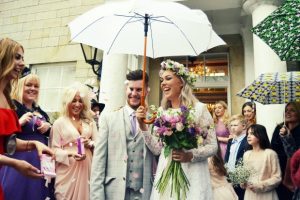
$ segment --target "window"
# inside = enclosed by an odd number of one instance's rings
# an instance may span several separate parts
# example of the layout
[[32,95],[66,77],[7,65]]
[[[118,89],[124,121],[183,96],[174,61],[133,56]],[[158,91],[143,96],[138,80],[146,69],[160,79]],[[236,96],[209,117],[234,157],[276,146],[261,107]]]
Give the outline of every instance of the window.
[[40,64],[32,65],[31,68],[32,72],[38,75],[40,79],[41,84],[40,89],[39,100],[39,104],[44,111],[49,112],[59,112],[61,103],[61,98],[64,88],[72,84],[75,80],[75,63],[71,62],[67,63],[62,63]]

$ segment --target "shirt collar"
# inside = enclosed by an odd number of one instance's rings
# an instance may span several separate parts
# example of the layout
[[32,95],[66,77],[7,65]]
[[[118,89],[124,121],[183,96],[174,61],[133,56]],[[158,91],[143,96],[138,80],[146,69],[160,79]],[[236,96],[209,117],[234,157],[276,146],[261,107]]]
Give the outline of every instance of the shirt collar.
[[237,142],[241,142],[244,138],[246,135],[243,131],[243,133],[241,135],[235,138],[234,138]]
[[125,108],[128,114],[128,116],[131,116],[132,114],[133,112],[134,114],[135,110],[131,108],[127,103],[125,106]]

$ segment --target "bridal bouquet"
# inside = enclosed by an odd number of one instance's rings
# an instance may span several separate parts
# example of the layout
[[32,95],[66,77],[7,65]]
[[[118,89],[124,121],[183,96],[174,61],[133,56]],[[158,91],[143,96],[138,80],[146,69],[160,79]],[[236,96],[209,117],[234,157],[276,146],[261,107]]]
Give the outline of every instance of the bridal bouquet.
[[[202,145],[207,135],[207,130],[200,127],[195,121],[195,110],[190,107],[181,106],[181,109],[172,109],[164,110],[160,107],[157,111],[157,117],[153,125],[154,131],[163,143],[164,145],[164,156],[167,158],[171,153],[172,149],[182,149],[187,150],[191,149],[196,148],[200,145]],[[186,195],[190,185],[189,181],[187,177],[182,168],[181,163],[173,160],[170,155],[170,159],[166,167],[163,171],[156,185],[155,185],[159,192],[159,193],[163,194],[171,180],[171,198],[175,192],[176,199],[186,199]]]

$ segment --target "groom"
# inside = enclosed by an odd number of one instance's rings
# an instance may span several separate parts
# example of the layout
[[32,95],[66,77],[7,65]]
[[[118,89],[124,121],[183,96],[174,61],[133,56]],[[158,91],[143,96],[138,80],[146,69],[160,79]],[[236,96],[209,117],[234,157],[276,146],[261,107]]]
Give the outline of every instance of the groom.
[[[152,169],[152,161],[154,161],[153,155],[144,143],[143,135],[137,133],[137,123],[135,115],[135,110],[141,105],[142,85],[142,70],[135,70],[126,75],[126,94],[127,102],[125,106],[118,110],[110,113],[104,113],[100,116],[99,129],[99,137],[95,146],[93,155],[91,176],[90,185],[90,200],[139,200],[141,199],[146,200],[150,199],[153,178]],[[148,88],[148,75],[146,75],[145,88]],[[146,89],[146,95],[148,93]]]

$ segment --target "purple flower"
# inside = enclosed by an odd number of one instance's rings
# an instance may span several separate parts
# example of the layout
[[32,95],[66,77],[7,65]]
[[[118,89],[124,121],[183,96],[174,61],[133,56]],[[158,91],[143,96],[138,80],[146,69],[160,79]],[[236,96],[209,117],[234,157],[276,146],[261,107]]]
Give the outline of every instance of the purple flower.
[[180,107],[182,113],[184,113],[188,111],[187,107],[183,105]]
[[190,127],[189,129],[188,127],[188,133],[189,131],[190,135],[194,136],[196,133],[196,131],[194,127]]

